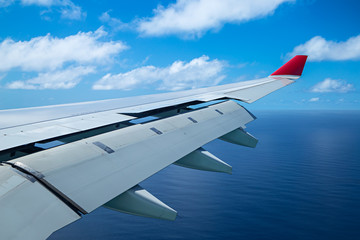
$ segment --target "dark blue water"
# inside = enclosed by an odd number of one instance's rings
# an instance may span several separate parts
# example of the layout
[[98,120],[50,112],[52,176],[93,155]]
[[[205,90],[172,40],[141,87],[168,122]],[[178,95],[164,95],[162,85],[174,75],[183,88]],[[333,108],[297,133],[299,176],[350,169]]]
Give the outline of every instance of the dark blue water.
[[173,222],[144,218],[120,213],[101,208],[53,234],[49,239],[53,240],[86,239],[242,239],[261,239],[360,239],[360,111],[356,112],[296,111],[292,112],[254,112],[258,119],[248,125],[247,130],[260,140],[257,148],[251,149],[234,145],[217,140],[207,144],[205,148],[233,166],[233,175],[205,172],[187,169],[176,166],[170,166],[147,180],[141,184],[145,188],[167,204],[178,211],[179,217]]

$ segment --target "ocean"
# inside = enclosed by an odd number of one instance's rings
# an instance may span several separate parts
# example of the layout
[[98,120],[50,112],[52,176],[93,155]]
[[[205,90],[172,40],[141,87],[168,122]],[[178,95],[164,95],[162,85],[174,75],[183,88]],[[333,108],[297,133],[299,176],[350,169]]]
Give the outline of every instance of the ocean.
[[244,239],[249,240],[268,239],[329,240],[334,239],[349,240],[360,239],[360,111],[251,111],[259,118],[247,125],[247,131],[259,139],[259,143],[255,149],[243,147],[216,140],[203,147],[234,167],[232,175],[194,170],[172,165],[149,178],[140,185],[171,207],[178,211],[178,217],[174,222],[134,216],[112,211],[102,207],[78,221],[54,233],[49,240],[90,240],[101,239],[106,240],[125,239]]

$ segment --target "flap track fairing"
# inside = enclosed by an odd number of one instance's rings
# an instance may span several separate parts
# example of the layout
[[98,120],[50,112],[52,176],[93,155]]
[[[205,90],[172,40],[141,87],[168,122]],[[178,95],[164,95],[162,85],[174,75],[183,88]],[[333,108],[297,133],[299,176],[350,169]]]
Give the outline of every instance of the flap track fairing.
[[180,159],[173,164],[184,167],[189,168],[207,171],[220,172],[231,174],[232,174],[232,167],[215,156],[209,152],[202,148],[200,148]]
[[165,204],[158,199],[147,191],[138,185],[137,185],[123,193],[106,203],[104,207],[117,211],[134,215],[167,220],[175,220],[177,213],[176,211]]

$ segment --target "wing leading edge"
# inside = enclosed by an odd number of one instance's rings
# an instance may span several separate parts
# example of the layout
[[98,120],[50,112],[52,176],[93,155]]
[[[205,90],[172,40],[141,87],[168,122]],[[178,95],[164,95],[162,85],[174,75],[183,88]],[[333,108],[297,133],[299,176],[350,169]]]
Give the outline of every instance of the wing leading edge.
[[[232,99],[250,103],[276,90],[294,82],[301,75],[307,56],[296,56],[267,78],[201,89],[156,95],[141,97],[137,101],[132,98],[103,101],[25,109],[0,111],[0,160],[0,212],[1,239],[45,239],[53,232],[91,212],[102,205],[112,209],[137,215],[166,219],[174,219],[176,215],[175,211],[137,185],[145,179],[171,164],[202,170],[230,173],[232,167],[202,148],[208,142],[217,139],[248,147],[255,147],[258,140],[245,131],[246,124],[256,119],[251,113],[237,103],[227,100]],[[11,121],[11,119],[30,114],[39,114],[28,121]],[[55,141],[60,143],[58,147],[42,148],[38,145]],[[214,100],[222,100],[215,103],[199,104]],[[145,119],[151,116],[150,120]]]

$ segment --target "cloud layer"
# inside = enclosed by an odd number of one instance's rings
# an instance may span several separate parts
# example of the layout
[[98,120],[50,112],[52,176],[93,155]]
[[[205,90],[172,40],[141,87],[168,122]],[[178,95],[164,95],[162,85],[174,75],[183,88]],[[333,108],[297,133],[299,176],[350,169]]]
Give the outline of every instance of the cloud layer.
[[94,84],[93,89],[98,90],[108,90],[115,89],[130,90],[139,87],[143,87],[151,84],[157,86],[158,89],[165,90],[170,90],[172,91],[191,88],[195,88],[205,86],[216,85],[226,77],[222,73],[226,63],[215,59],[210,61],[208,56],[202,56],[189,61],[191,62],[176,61],[171,65],[167,67],[161,68],[153,66],[144,66],[125,73],[120,73],[115,75],[107,74]]
[[177,2],[165,8],[161,6],[154,10],[154,16],[150,18],[142,19],[138,21],[138,26],[137,30],[143,35],[147,36],[178,35],[190,37],[200,36],[205,32],[212,29],[219,29],[226,23],[238,23],[248,21],[252,19],[264,17],[273,13],[281,3],[294,1],[292,0],[232,0],[177,0]]
[[354,86],[353,85],[346,82],[347,81],[340,80],[336,80],[328,78],[327,78],[323,81],[318,83],[314,86],[311,88],[311,92],[322,93],[330,92],[345,93],[355,90]]
[[327,40],[320,36],[316,36],[311,39],[305,43],[298,46],[294,48],[293,52],[289,53],[288,56],[289,57],[299,54],[304,54],[309,56],[309,61],[323,61],[328,60],[333,61],[356,60],[360,60],[360,35],[349,38],[349,39],[343,42],[338,42]]
[[15,41],[11,39],[6,39],[0,43],[0,72],[6,73],[6,72],[19,69],[23,72],[38,73],[38,76],[24,81],[22,80],[13,82],[8,85],[9,88],[39,89],[50,88],[69,88],[74,86],[80,81],[82,76],[95,72],[95,66],[102,65],[113,62],[113,57],[128,47],[123,42],[105,41],[104,37],[107,33],[100,28],[94,32],[82,32],[63,38],[53,37],[49,34],[45,36],[37,37],[33,38],[28,41]]

